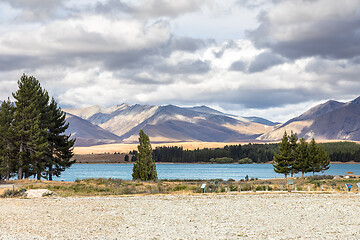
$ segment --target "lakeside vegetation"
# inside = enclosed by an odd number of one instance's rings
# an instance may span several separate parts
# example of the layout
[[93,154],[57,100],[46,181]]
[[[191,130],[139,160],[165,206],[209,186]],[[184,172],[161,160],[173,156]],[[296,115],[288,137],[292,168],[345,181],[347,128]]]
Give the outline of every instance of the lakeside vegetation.
[[276,192],[280,191],[305,192],[322,192],[326,193],[337,192],[347,192],[345,184],[347,183],[352,185],[352,192],[358,192],[358,188],[356,185],[360,180],[357,176],[348,179],[337,177],[323,175],[325,176],[318,176],[293,179],[294,185],[288,185],[286,179],[265,179],[267,180],[251,179],[246,182],[242,180],[237,182],[231,179],[225,181],[220,179],[204,180],[176,180],[136,181],[116,179],[93,178],[80,180],[78,179],[73,182],[39,181],[40,180],[13,180],[9,183],[15,183],[17,187],[14,192],[11,189],[0,193],[0,197],[21,197],[26,190],[33,189],[47,189],[55,193],[55,195],[63,197],[76,196],[115,196],[139,194],[196,194],[203,193],[202,185],[206,183],[205,193],[252,192]]

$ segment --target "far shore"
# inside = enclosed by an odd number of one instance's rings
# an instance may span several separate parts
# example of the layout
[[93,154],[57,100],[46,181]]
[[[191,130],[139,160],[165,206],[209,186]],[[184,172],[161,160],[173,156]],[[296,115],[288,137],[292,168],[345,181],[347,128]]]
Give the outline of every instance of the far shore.
[[[242,145],[251,143],[266,144],[274,143],[278,143],[281,141],[271,141],[267,142],[261,141],[249,141],[227,142],[205,142],[190,141],[186,142],[152,143],[153,148],[157,147],[166,146],[174,146],[183,147],[184,149],[193,150],[199,148],[199,149],[208,148],[222,148],[227,145]],[[98,154],[109,153],[111,154],[116,152],[119,153],[128,153],[133,150],[137,150],[138,143],[118,143],[114,144],[109,144],[97,145],[86,147],[74,147],[74,154]],[[317,140],[318,143],[337,142],[343,142],[343,140]],[[350,141],[353,142],[360,143],[359,141]]]

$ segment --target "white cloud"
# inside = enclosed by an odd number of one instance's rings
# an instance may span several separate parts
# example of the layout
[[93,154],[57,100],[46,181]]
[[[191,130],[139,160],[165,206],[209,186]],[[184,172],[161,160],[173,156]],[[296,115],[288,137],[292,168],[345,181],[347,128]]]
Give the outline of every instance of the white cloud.
[[[16,90],[16,82],[23,73],[36,76],[42,84],[58,101],[62,106],[82,107],[95,104],[109,106],[123,103],[198,105],[208,105],[244,116],[256,115],[278,121],[284,121],[301,113],[311,106],[328,99],[352,99],[360,92],[358,80],[360,62],[357,51],[358,47],[356,34],[359,4],[355,1],[333,2],[323,0],[311,1],[273,1],[266,3],[261,0],[249,5],[249,1],[191,0],[182,1],[158,0],[138,1],[129,0],[125,1],[104,0],[94,1],[53,1],[41,7],[39,1],[24,2],[17,0],[9,3],[0,3],[0,13],[5,13],[0,24],[0,99],[4,99]],[[21,21],[20,17],[31,8],[39,8],[45,13],[51,8],[47,15],[31,21]],[[333,33],[339,29],[354,42],[340,41],[340,36]],[[250,40],[245,37],[245,29],[256,29],[249,32]],[[309,15],[309,9],[313,9],[316,14]],[[341,43],[335,49],[333,43]]]

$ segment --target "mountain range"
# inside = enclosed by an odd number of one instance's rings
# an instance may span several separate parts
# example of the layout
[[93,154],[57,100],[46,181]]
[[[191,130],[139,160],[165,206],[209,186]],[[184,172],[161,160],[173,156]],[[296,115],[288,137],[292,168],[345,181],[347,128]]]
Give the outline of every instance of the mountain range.
[[67,114],[67,120],[69,127],[66,133],[77,139],[76,146],[87,146],[114,143],[137,143],[138,134],[141,128],[148,134],[152,142],[157,143],[193,141],[208,142],[239,142],[243,141],[260,142],[278,141],[282,138],[284,131],[294,131],[301,137],[308,139],[313,137],[318,140],[360,140],[360,97],[352,101],[344,103],[331,100],[327,102],[314,107],[302,114],[282,124],[273,122],[259,117],[241,117],[221,112],[206,106],[199,106],[183,108],[172,105],[161,106],[151,105],[133,105],[123,104],[107,108],[96,106],[78,109],[63,109]]

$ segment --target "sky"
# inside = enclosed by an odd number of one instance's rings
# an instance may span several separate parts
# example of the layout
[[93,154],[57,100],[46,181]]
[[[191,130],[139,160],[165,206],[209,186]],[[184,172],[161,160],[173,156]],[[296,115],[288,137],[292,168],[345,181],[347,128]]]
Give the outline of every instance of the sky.
[[123,103],[161,105],[172,104],[182,106],[206,105],[221,111],[242,116],[259,116],[270,120],[283,122],[302,113],[312,107],[327,100],[350,101],[360,95],[360,0],[180,0],[16,0],[1,0],[0,5],[0,99],[4,100],[17,90],[17,82],[23,73],[36,77],[44,88],[54,97],[60,106],[77,108],[95,105],[109,107]]

